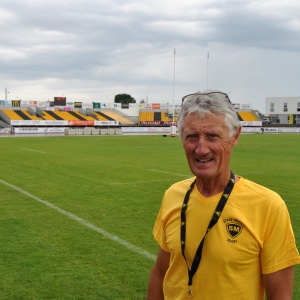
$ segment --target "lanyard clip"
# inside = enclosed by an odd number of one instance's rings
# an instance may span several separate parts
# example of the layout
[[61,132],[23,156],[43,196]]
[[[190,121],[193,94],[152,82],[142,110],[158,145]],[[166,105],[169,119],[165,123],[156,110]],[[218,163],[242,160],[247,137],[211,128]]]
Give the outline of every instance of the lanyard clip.
[[188,286],[188,293],[190,298],[194,297],[193,296],[192,286]]

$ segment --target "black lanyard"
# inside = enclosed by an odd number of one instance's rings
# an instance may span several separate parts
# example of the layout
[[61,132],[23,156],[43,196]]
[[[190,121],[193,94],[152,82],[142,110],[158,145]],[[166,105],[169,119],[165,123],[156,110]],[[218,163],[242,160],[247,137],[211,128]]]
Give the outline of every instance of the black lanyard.
[[181,213],[181,246],[182,254],[186,262],[187,267],[188,271],[188,292],[191,298],[193,297],[192,288],[191,290],[193,276],[194,276],[199,266],[201,260],[203,247],[205,238],[207,234],[211,229],[218,221],[220,216],[231,193],[234,186],[235,179],[234,175],[230,170],[230,178],[212,217],[205,234],[202,240],[199,245],[192,263],[191,269],[189,268],[185,254],[186,234],[186,215],[187,205],[189,200],[190,194],[196,182],[196,180],[193,181],[186,193],[183,203]]

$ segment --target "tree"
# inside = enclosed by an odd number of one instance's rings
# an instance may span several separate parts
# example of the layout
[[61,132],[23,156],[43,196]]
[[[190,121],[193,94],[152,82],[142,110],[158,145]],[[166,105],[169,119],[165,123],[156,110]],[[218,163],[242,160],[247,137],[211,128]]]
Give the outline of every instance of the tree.
[[130,103],[136,103],[136,101],[131,95],[127,94],[117,94],[116,96],[115,94],[114,102],[117,103],[127,104]]

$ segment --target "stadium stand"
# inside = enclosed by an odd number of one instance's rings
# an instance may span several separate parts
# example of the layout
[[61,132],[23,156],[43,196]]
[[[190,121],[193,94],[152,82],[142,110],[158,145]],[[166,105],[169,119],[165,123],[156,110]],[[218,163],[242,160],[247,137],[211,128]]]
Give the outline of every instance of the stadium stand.
[[67,112],[79,120],[85,121],[87,119],[78,113],[71,111]]
[[[171,117],[170,119],[168,112],[166,111],[153,111],[149,110],[151,111],[142,111],[140,112],[138,122],[148,122],[159,121],[168,122],[173,121]],[[177,116],[175,116],[174,119],[175,123],[177,120]]]
[[6,109],[4,110],[3,108],[2,112],[11,120],[23,120],[23,118],[18,114],[17,114],[15,110],[6,110]]
[[154,121],[161,121],[161,112],[156,112],[155,110],[154,115]]
[[243,120],[237,111],[237,114],[239,121],[243,121]]
[[161,114],[161,120],[164,121],[169,121],[170,120],[169,115],[167,111],[162,111]]
[[103,121],[107,121],[108,119],[102,115],[100,113],[99,115],[97,111],[96,111],[94,112],[93,113],[94,117],[95,115],[96,120]]
[[102,112],[100,111],[95,111],[94,113],[96,114],[99,120],[104,121],[115,121],[114,119],[108,116]]
[[3,109],[2,112],[7,116],[9,120],[68,120],[85,120],[90,121],[88,120],[92,120],[96,119],[90,116],[85,116],[78,111],[79,112],[67,111],[57,111],[59,110],[49,111],[43,110],[41,116],[42,117],[35,116],[37,115],[32,115],[26,110],[7,109]]
[[[83,121],[92,121],[96,120],[105,121],[118,121],[122,125],[135,125],[137,120],[139,125],[142,122],[169,122],[173,121],[171,116],[167,110],[140,110],[138,118],[134,122],[128,118],[127,119],[125,114],[119,113],[113,109],[109,109],[94,111],[92,110],[86,114],[84,110],[82,112],[78,110],[74,111],[52,110],[42,110],[41,114],[33,115],[31,111],[26,110],[10,109],[2,109],[2,112],[6,115],[9,120],[48,120]],[[256,115],[254,111],[251,110],[247,111],[237,111],[238,117],[240,121],[260,121],[260,118]],[[177,116],[174,116],[174,121],[177,122]]]
[[238,114],[242,120],[243,121],[259,121],[259,119],[254,112],[250,111],[239,111]]
[[2,112],[5,113],[8,118],[12,120],[40,120],[42,119],[34,115],[32,115],[26,110],[17,110],[7,109],[3,109]]
[[76,111],[77,112],[69,111],[60,111],[56,110],[52,111],[47,111],[43,110],[42,113],[44,121],[45,120],[64,120],[68,121],[87,120],[94,120],[94,118],[87,116],[82,115],[80,112]]
[[42,117],[40,117],[44,120],[56,120],[56,118],[51,114],[49,114],[49,111],[42,111]]
[[17,115],[18,114],[23,120],[30,120],[32,119],[21,110],[17,110],[15,111]]
[[75,116],[66,111],[60,111],[56,110],[53,112],[63,120],[71,121],[75,121],[80,120]]
[[84,115],[79,111],[69,111],[69,113],[73,115],[79,119],[82,120],[90,121],[94,121],[96,119],[91,116],[85,115]]
[[[161,114],[161,120],[166,122],[171,121],[173,121],[172,118],[173,117],[170,117],[167,111],[162,111]],[[174,116],[174,120],[176,123],[177,121],[177,116]]]
[[106,110],[105,112],[105,116],[109,117],[113,120],[115,120],[121,123],[122,124],[130,125],[134,125],[135,123],[127,118],[111,110]]
[[122,115],[112,110],[105,110],[105,113],[100,111],[93,111],[89,115],[85,115],[79,111],[48,110],[41,110],[39,114],[36,114],[40,116],[32,115],[26,110],[6,109],[7,110],[2,110],[6,115],[9,120],[55,120],[76,121],[80,120],[85,121],[92,121],[96,120],[105,121],[117,121],[124,125],[134,125],[137,123],[129,119],[130,117],[126,118],[125,114]]
[[[93,120],[95,119],[90,116],[86,116],[81,113],[78,111],[64,111],[64,118],[67,120],[73,120],[90,121],[95,121]],[[72,119],[73,118],[75,119]]]
[[139,115],[138,123],[139,121],[139,123],[143,121],[154,121],[154,111],[141,111]]
[[31,118],[25,114],[22,110],[16,110],[15,112],[24,120],[31,120]]
[[45,119],[48,120],[47,115],[50,115],[53,119],[51,120],[63,120],[65,119],[56,114],[56,112],[52,111],[46,111],[48,112],[44,111],[43,110],[43,114],[46,112],[45,116],[47,117]]
[[22,110],[22,112],[26,115],[32,120],[43,120],[41,118],[35,115],[30,114],[27,110]]

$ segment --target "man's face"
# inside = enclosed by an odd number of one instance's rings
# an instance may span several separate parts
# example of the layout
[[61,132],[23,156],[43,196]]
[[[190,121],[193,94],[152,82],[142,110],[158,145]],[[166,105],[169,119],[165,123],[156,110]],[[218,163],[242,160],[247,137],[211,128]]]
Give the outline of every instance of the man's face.
[[222,176],[228,176],[230,168],[230,158],[232,149],[238,142],[239,133],[235,136],[231,138],[229,136],[229,131],[224,122],[224,115],[206,115],[203,119],[197,113],[193,113],[186,116],[184,120],[184,126],[182,130],[182,140],[189,166],[193,174],[199,179],[207,180]]

